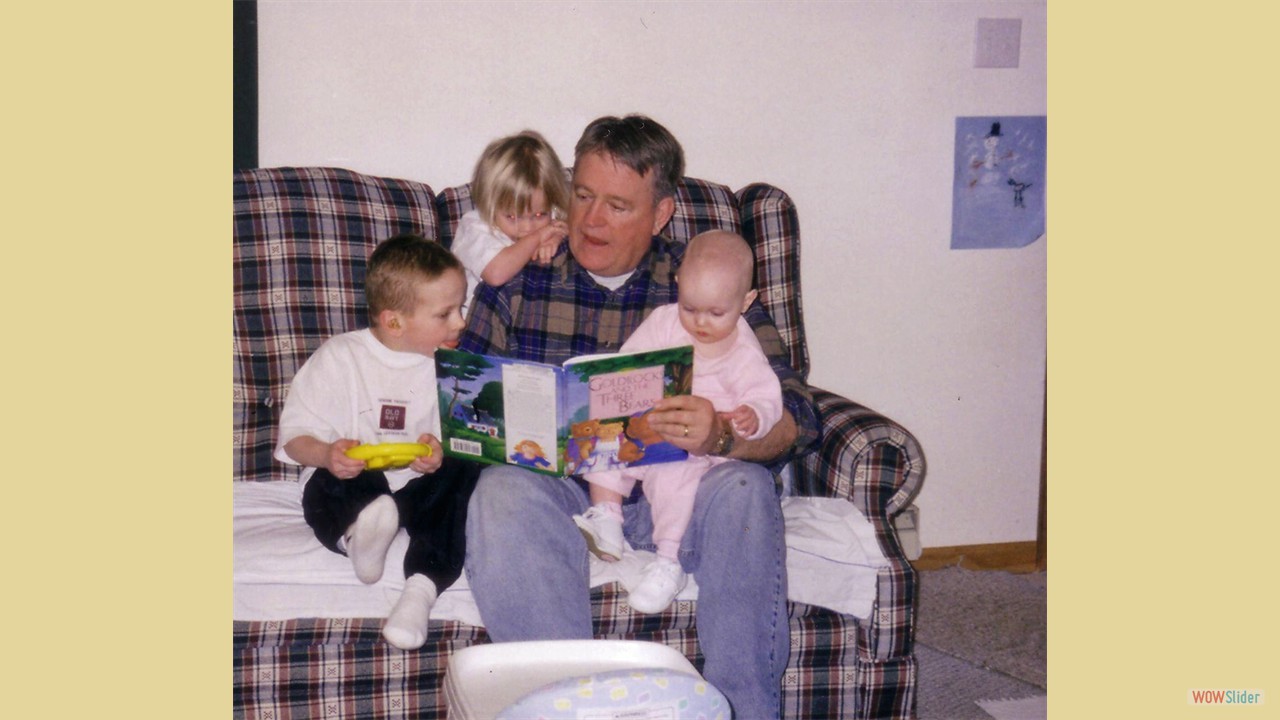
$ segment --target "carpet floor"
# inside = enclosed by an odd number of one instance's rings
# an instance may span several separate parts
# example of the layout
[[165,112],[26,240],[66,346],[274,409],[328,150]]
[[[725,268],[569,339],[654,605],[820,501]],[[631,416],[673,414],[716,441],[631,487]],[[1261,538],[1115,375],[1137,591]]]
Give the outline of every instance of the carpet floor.
[[1047,694],[1045,689],[973,664],[917,642],[916,651],[918,665],[917,716],[919,720],[992,720],[992,716],[979,706],[978,701],[997,699],[1018,699]]
[[974,571],[951,567],[921,572],[916,637],[916,651],[919,664],[918,711],[919,720],[991,720],[991,716],[976,703],[981,700],[1018,699],[1047,694],[1046,614],[1046,572],[1016,574],[997,571]]

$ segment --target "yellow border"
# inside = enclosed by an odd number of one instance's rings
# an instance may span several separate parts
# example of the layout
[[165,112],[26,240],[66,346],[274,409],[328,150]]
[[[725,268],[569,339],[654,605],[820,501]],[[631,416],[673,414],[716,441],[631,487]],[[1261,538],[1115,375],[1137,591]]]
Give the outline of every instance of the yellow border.
[[6,517],[6,655],[19,659],[6,678],[5,714],[15,717],[227,717],[231,709],[230,596],[230,373],[231,3],[64,3],[24,3],[7,9],[3,64],[6,69],[5,245],[6,375]]

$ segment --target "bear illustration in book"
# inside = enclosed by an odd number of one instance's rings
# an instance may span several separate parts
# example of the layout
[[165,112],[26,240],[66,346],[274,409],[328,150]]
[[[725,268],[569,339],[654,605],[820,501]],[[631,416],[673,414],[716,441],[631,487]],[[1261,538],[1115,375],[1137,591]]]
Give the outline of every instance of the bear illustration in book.
[[[571,436],[570,447],[566,449],[572,459],[576,453],[575,473],[596,472],[621,468],[625,465],[618,457],[623,444],[622,437],[625,425],[621,422],[602,422],[593,419],[571,425]],[[576,445],[576,450],[571,449]]]

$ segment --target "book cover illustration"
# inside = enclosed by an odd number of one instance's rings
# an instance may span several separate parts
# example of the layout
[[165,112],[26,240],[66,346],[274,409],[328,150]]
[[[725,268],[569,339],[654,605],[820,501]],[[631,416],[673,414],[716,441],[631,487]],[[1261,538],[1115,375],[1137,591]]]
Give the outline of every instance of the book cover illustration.
[[691,392],[693,360],[691,345],[636,353],[578,357],[558,366],[444,349],[435,352],[443,446],[446,454],[484,462],[520,465],[547,474],[566,475],[683,460],[686,452],[662,440],[646,423],[647,413],[660,398]]

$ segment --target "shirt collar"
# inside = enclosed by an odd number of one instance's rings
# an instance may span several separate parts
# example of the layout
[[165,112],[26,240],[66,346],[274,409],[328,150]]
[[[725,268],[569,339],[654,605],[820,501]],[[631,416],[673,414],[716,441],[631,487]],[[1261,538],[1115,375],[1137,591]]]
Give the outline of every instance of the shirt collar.
[[615,292],[635,280],[650,277],[662,265],[678,264],[683,255],[683,245],[662,236],[653,236],[649,250],[641,259],[637,267],[627,274],[610,278],[602,277],[588,271],[576,262],[571,253],[566,250],[564,254],[567,259],[566,267],[570,272],[579,271],[590,277],[595,283],[611,292]]

